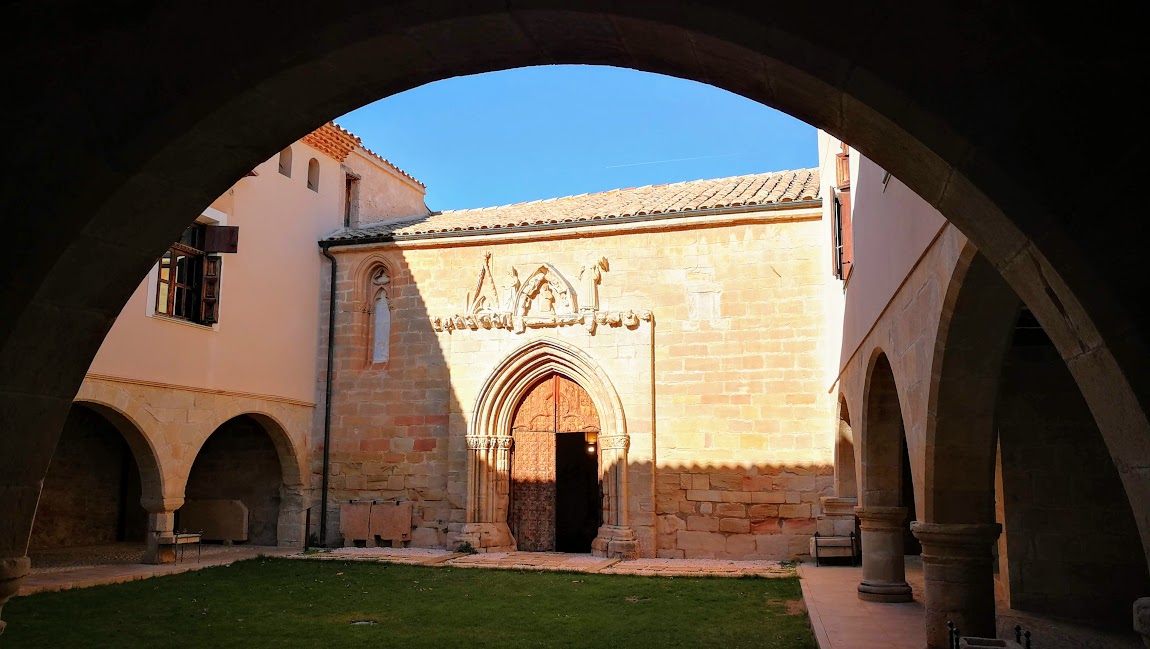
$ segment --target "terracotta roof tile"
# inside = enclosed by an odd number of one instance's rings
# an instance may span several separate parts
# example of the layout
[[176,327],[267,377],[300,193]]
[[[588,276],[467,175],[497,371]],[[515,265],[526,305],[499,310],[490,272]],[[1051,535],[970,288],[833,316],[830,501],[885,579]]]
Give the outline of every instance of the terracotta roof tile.
[[302,142],[341,162],[345,160],[352,150],[358,149],[394,170],[400,174],[423,187],[427,187],[423,183],[378,154],[364,146],[361,138],[333,122],[328,122],[302,138]]
[[819,169],[804,169],[620,189],[492,207],[446,211],[338,231],[329,237],[328,241],[350,241],[394,235],[400,236],[501,229],[527,225],[543,225],[576,222],[602,223],[627,216],[686,212],[704,209],[774,204],[803,200],[820,200]]

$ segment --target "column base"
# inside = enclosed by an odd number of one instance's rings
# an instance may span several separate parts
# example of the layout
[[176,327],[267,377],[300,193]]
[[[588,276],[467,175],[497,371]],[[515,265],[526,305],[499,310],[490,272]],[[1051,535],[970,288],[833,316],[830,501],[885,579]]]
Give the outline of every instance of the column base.
[[1142,640],[1146,647],[1150,649],[1150,597],[1146,597],[1136,600],[1133,606],[1134,630],[1142,636]]
[[912,588],[906,583],[872,583],[864,581],[858,585],[858,599],[865,601],[888,603],[903,603],[913,601]]
[[596,538],[592,542],[592,556],[607,558],[636,559],[639,555],[639,544],[633,530],[628,527],[604,525],[599,528]]
[[[30,573],[31,563],[29,558],[25,556],[0,560],[0,611],[9,599],[18,592],[21,580]],[[0,634],[3,634],[6,624],[3,620],[0,620]]]
[[463,527],[458,537],[459,544],[468,543],[479,552],[516,552],[516,543],[506,523],[467,523]]

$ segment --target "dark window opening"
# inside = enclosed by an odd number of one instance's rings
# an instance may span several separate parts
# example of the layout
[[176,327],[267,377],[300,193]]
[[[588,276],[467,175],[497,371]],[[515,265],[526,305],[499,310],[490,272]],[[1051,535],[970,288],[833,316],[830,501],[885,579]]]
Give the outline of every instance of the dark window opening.
[[345,182],[344,209],[344,227],[351,227],[354,219],[353,215],[358,197],[358,179],[350,175],[345,175]]
[[307,186],[311,191],[319,192],[319,164],[317,159],[313,158],[309,160],[308,167]]
[[279,173],[290,178],[292,170],[292,151],[290,147],[283,149],[279,155],[278,168]]
[[[210,326],[218,321],[218,304],[222,258],[210,252],[235,252],[237,229],[194,223],[185,230],[180,239],[166,251],[159,261],[157,285],[156,314]],[[224,249],[218,245],[223,241]]]

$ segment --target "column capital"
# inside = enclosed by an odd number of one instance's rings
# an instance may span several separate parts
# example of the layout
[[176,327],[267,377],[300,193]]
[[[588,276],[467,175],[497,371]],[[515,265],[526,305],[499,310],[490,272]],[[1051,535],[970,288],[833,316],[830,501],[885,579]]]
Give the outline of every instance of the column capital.
[[1000,523],[935,523],[914,521],[910,526],[913,534],[924,545],[924,550],[944,551],[949,548],[956,549],[966,547],[988,550],[990,545],[997,540],[1003,528]]
[[184,497],[175,497],[155,498],[143,497],[140,502],[142,507],[150,514],[157,514],[169,512],[174,512],[182,507],[185,502]]
[[854,510],[860,521],[860,530],[887,530],[896,528],[903,529],[908,510],[904,507],[889,507],[859,506]]

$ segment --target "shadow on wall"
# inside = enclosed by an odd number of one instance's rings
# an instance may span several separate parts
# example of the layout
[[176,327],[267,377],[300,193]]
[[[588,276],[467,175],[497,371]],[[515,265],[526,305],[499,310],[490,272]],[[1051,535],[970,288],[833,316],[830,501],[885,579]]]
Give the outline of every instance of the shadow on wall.
[[[450,374],[429,314],[402,250],[369,251],[346,248],[332,248],[337,263],[331,415],[327,542],[335,542],[340,536],[339,504],[351,501],[413,501],[411,545],[446,546],[452,526],[462,526],[464,505],[462,489],[449,497],[449,477],[465,481],[466,445],[453,449],[449,432],[453,414],[461,411],[452,389]],[[317,388],[317,420],[313,434],[312,485],[322,484],[324,389],[328,327],[326,320],[321,325]],[[326,280],[321,297],[323,314],[327,312],[330,296]],[[318,510],[313,510],[309,535],[319,532]],[[432,279],[455,280],[445,274],[432,271]]]
[[1130,623],[1130,603],[1150,591],[1150,578],[1129,500],[1094,419],[1063,359],[1030,313],[1022,311],[1003,364],[996,415],[1001,455],[1001,488],[998,495],[997,519],[1004,527],[1005,543],[999,543],[999,577],[1007,579],[1009,608],[1085,621],[1124,631]]
[[131,449],[115,426],[96,411],[74,403],[65,423],[43,486],[29,545],[30,555],[42,548],[85,546],[119,542],[144,542],[148,516],[141,505],[141,475]]
[[239,416],[226,422],[214,431],[201,448],[191,469],[185,493],[185,505],[177,514],[176,529],[187,527],[187,520],[181,520],[180,513],[195,501],[240,500],[247,509],[247,543],[272,546],[277,544],[277,529],[280,513],[281,487],[284,483],[280,459],[274,444],[260,423],[248,416]]

